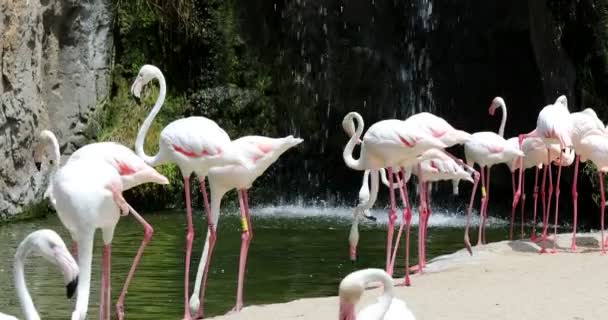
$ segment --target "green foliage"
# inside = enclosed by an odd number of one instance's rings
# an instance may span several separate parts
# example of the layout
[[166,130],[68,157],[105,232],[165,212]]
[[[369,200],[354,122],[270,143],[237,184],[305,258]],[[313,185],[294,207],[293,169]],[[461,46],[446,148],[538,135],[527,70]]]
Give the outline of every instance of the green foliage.
[[45,217],[53,212],[53,210],[48,200],[44,198],[44,200],[37,202],[33,202],[25,206],[20,214],[13,215],[5,217],[0,217],[0,224],[19,221],[24,221],[41,218]]

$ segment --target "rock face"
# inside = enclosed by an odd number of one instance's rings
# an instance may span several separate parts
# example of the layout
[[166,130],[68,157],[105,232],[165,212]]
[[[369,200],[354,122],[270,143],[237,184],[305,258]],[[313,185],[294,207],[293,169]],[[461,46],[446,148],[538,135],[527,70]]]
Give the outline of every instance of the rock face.
[[25,0],[3,0],[0,4],[0,106],[0,219],[19,212],[23,206],[40,197],[43,191],[45,173],[38,173],[33,163],[32,154],[37,135],[43,129],[49,129],[55,132],[61,144],[62,153],[72,151],[86,141],[85,134],[91,113],[109,91],[110,59],[112,45],[110,0],[92,1],[64,0],[51,1]]

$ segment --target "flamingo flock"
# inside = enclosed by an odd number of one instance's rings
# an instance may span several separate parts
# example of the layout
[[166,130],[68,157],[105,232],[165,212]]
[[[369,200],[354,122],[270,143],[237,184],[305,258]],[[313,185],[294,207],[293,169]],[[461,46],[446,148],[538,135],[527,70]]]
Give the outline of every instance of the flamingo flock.
[[[280,138],[248,136],[233,140],[215,121],[201,116],[174,120],[161,131],[156,155],[148,155],[144,150],[144,142],[149,129],[162,106],[166,95],[166,83],[160,68],[144,64],[131,86],[131,93],[139,99],[145,86],[154,80],[158,82],[160,91],[153,108],[143,122],[132,149],[116,142],[99,142],[86,145],[72,153],[62,166],[58,139],[50,130],[41,131],[33,155],[38,170],[48,162],[48,186],[43,196],[48,198],[73,241],[71,255],[59,236],[52,230],[40,230],[29,235],[18,248],[15,258],[15,286],[26,319],[40,319],[26,287],[23,272],[23,260],[31,252],[37,252],[62,270],[69,297],[76,292],[76,302],[71,320],[86,320],[89,305],[94,238],[97,229],[101,229],[103,245],[99,319],[112,319],[111,288],[111,255],[115,229],[121,217],[132,215],[143,227],[143,237],[115,306],[116,319],[124,320],[126,294],[147,246],[153,237],[153,227],[122,197],[124,191],[146,183],[168,184],[169,180],[154,168],[161,165],[174,162],[182,173],[185,193],[186,213],[183,319],[204,318],[205,291],[211,262],[217,240],[217,232],[223,195],[234,188],[237,192],[242,226],[236,297],[232,312],[238,312],[244,307],[244,286],[248,253],[253,236],[248,191],[259,177],[286,152],[302,143],[302,139],[291,136]],[[478,184],[481,179],[480,221],[477,237],[477,246],[486,244],[485,232],[490,196],[490,168],[505,163],[511,172],[513,197],[509,238],[513,238],[516,211],[521,198],[521,239],[525,236],[523,227],[525,200],[524,170],[535,167],[532,241],[543,241],[541,253],[545,253],[554,190],[554,237],[557,232],[562,167],[574,164],[574,182],[572,190],[574,223],[571,250],[576,251],[578,166],[580,162],[591,161],[597,166],[601,192],[602,253],[606,252],[607,241],[604,236],[604,175],[608,170],[608,132],[592,108],[570,114],[567,97],[561,96],[539,112],[536,129],[509,139],[503,137],[507,121],[507,108],[504,98],[493,98],[488,111],[491,117],[500,109],[502,118],[498,131],[469,133],[455,128],[442,118],[427,112],[418,113],[405,119],[387,119],[372,124],[366,131],[363,117],[358,112],[350,112],[343,119],[342,126],[348,137],[342,158],[349,168],[363,172],[363,179],[348,238],[350,260],[356,260],[359,240],[359,221],[363,218],[376,220],[369,212],[377,200],[381,182],[389,188],[389,202],[385,264],[384,269],[368,269],[356,271],[345,277],[339,285],[339,319],[416,319],[405,303],[393,296],[393,275],[401,239],[405,237],[405,286],[411,286],[410,272],[423,273],[426,266],[426,247],[431,206],[431,184],[451,180],[456,194],[460,181],[466,181],[473,185],[466,215],[464,246],[472,254],[469,227]],[[193,173],[198,180],[206,214],[207,231],[193,290],[190,290],[190,267],[194,234],[190,182]],[[415,175],[418,185],[418,265],[410,266],[410,236],[413,205],[408,192],[408,184]],[[355,307],[368,283],[380,282],[385,288],[377,303],[355,314]],[[541,200],[543,229],[539,240],[536,230],[537,208],[539,190]],[[458,145],[463,145],[465,159],[460,159],[445,150]],[[401,222],[395,236],[397,220],[397,196],[402,204]],[[555,185],[551,165],[558,166]],[[358,159],[352,155],[358,146],[360,150]],[[1,313],[0,319],[15,319]],[[210,195],[206,194],[208,178]],[[555,241],[550,252],[556,252]]]

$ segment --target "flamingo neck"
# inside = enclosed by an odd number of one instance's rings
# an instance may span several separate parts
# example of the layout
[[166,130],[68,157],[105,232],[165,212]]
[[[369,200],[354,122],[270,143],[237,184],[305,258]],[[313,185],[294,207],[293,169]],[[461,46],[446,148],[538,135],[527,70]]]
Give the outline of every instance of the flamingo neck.
[[34,304],[27,288],[24,273],[24,260],[31,249],[31,245],[30,241],[26,240],[19,247],[15,256],[14,267],[14,281],[19,300],[26,320],[40,320],[40,317],[35,308]]
[[[356,122],[356,130],[354,135],[350,139],[344,149],[343,154],[343,158],[347,166],[352,169],[359,170],[364,170],[360,159],[354,159],[352,154],[354,150],[356,144],[359,140],[363,132],[364,125],[363,118],[359,114],[355,113],[351,118],[351,121]],[[365,145],[362,142],[362,147],[361,154],[363,154]]]
[[500,136],[504,138],[504,132],[506,124],[507,118],[507,109],[505,104],[501,102],[500,106],[502,113],[502,117],[501,122],[498,133],[499,135]]
[[160,158],[160,152],[153,156],[146,155],[144,148],[145,138],[150,127],[153,121],[157,115],[161,108],[164,102],[166,94],[166,84],[165,79],[162,73],[159,70],[155,77],[158,81],[160,86],[160,91],[154,106],[150,113],[144,121],[138,133],[136,140],[135,146],[135,150],[138,156],[143,159],[146,163],[152,166],[159,164]]
[[50,155],[52,161],[53,159],[53,164],[52,169],[54,173],[59,167],[60,157],[60,149],[59,144],[57,138],[53,135],[49,137],[52,150],[51,154]]

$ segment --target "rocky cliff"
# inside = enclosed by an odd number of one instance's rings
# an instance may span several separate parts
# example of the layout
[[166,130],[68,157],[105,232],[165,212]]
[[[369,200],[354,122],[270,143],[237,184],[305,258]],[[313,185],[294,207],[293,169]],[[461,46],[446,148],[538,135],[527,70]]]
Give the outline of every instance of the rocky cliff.
[[86,141],[85,133],[91,113],[109,91],[110,60],[112,44],[110,0],[95,1],[61,0],[50,1],[28,0],[2,0],[0,4],[0,106],[0,220],[17,212],[42,194],[43,173],[38,173],[31,159],[36,137],[40,130],[48,128],[56,133],[61,144],[62,153],[71,151]]

